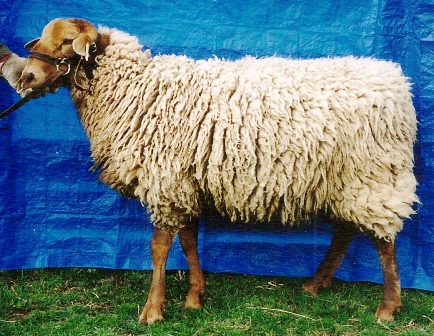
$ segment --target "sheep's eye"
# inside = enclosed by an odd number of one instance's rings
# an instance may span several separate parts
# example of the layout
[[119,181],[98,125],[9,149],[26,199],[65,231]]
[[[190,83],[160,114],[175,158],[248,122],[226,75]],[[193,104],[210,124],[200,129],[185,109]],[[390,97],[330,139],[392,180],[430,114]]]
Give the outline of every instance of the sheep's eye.
[[62,44],[72,44],[73,43],[73,39],[65,39]]

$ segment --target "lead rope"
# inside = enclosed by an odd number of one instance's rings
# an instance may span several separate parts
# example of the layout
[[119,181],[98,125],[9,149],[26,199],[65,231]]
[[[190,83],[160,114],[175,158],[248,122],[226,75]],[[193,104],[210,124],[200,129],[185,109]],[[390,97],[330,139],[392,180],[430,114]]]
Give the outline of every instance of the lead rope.
[[12,106],[0,113],[0,119],[4,118],[5,117],[13,112],[22,106],[30,100],[38,97],[41,95],[41,91],[48,87],[59,77],[67,72],[68,70],[66,71],[59,68],[58,70],[57,70],[47,78],[44,82],[32,89],[32,91],[16,103],[12,105]]

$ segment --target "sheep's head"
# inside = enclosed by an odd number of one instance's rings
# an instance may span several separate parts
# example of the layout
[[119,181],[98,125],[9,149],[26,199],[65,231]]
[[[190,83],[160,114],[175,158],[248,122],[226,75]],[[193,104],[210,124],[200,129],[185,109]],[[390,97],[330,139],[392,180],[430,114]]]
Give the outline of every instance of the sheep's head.
[[[69,60],[82,57],[88,58],[90,46],[98,40],[98,34],[94,26],[85,20],[75,19],[56,19],[48,23],[43,30],[41,38],[29,42],[25,47],[31,51],[28,61],[23,71],[21,79],[23,88],[34,88],[43,83],[50,75],[56,71],[62,59]],[[42,59],[34,55],[47,55],[46,59]]]

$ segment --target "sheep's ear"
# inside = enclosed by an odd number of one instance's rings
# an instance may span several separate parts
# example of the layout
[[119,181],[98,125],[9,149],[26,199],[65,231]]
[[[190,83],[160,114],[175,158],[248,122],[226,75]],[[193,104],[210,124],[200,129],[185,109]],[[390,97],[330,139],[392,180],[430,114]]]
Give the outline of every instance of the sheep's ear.
[[98,34],[94,26],[86,21],[82,20],[77,20],[76,23],[79,29],[80,33],[78,37],[73,41],[72,46],[73,50],[78,54],[85,57],[86,61],[88,60],[89,56],[89,49],[90,45],[96,42],[98,37]]
[[34,46],[40,39],[38,38],[33,40],[32,40],[25,44],[24,47],[25,49],[30,50],[34,47]]

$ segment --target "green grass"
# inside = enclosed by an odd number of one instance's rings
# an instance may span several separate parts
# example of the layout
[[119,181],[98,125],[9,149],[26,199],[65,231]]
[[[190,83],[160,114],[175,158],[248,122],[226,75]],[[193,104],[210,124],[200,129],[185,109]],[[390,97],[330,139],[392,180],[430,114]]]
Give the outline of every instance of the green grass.
[[335,281],[331,288],[323,290],[318,298],[313,298],[301,293],[302,279],[220,274],[206,274],[209,296],[205,303],[205,309],[192,311],[183,309],[183,303],[188,287],[188,283],[185,272],[169,272],[167,279],[167,302],[164,322],[150,327],[138,324],[138,316],[145,302],[150,281],[151,272],[71,269],[50,269],[46,270],[12,271],[0,271],[0,335],[41,335],[45,336],[58,335],[220,335],[405,335],[434,335],[434,293],[414,290],[403,290],[403,310],[394,321],[386,324],[378,324],[373,316],[381,297],[381,286],[363,283],[347,283]]

